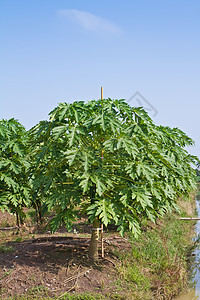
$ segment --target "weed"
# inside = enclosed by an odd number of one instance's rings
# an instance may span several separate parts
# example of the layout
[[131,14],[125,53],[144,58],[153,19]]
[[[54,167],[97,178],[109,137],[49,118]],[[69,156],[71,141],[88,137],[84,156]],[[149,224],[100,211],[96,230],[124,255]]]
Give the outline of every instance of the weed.
[[14,252],[15,251],[13,247],[11,246],[9,246],[5,244],[1,244],[0,247],[0,253]]
[[145,229],[138,240],[130,234],[129,238],[132,244],[132,249],[128,252],[120,252],[114,251],[116,256],[121,260],[122,264],[118,268],[119,279],[117,283],[119,288],[123,291],[126,290],[132,291],[132,297],[134,294],[134,299],[158,299],[163,297],[167,299],[175,296],[186,288],[188,279],[186,269],[186,262],[188,253],[191,249],[192,244],[190,235],[194,223],[184,223],[179,220],[175,214],[168,214],[163,221],[149,229],[148,223],[147,225],[148,230]]
[[27,291],[27,295],[37,295],[48,296],[48,292],[47,288],[42,285],[38,286],[36,286],[32,288]]
[[[4,274],[1,276],[0,280],[1,280],[5,277],[11,274],[13,270],[14,269],[10,269],[8,270],[4,270]],[[2,291],[1,290],[1,292],[2,292]]]
[[27,212],[26,219],[27,223],[34,224],[37,222],[37,217],[35,209],[29,209]]
[[22,240],[24,239],[20,236],[16,237],[17,238],[13,241],[17,243],[24,241]]
[[67,294],[60,298],[58,299],[63,300],[105,300],[110,298],[104,298],[106,297],[100,294],[88,293],[83,293],[78,295],[73,295]]

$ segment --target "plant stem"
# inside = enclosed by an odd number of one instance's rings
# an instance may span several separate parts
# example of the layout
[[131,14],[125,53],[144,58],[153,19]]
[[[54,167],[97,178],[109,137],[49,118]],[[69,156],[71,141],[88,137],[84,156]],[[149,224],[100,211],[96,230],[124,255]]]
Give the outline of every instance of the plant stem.
[[92,233],[90,245],[89,250],[89,257],[94,260],[98,260],[98,248],[99,232],[99,225],[100,223],[98,218],[96,218],[93,223]]

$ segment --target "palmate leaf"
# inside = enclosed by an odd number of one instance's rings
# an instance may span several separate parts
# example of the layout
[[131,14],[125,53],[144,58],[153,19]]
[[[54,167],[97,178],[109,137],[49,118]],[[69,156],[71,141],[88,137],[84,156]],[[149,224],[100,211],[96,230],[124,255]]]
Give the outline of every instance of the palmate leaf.
[[87,153],[84,153],[83,157],[84,165],[84,171],[87,172],[89,167],[89,157]]
[[68,150],[64,152],[66,158],[67,158],[69,165],[69,166],[73,165],[73,164],[75,161],[79,153],[79,149],[75,149],[77,150]]
[[12,170],[15,174],[19,174],[20,173],[22,168],[20,167],[18,163],[14,162],[11,160],[9,162],[9,168],[11,172]]
[[103,145],[105,149],[109,151],[114,152],[114,151],[117,146],[117,144],[116,139],[112,138],[114,139],[110,139],[104,142]]
[[136,201],[136,202],[140,203],[140,204],[144,210],[147,206],[153,208],[153,204],[152,203],[150,194],[133,191],[132,194],[132,199],[135,199]]
[[67,132],[68,130],[68,125],[64,124],[66,125],[57,126],[52,129],[52,132],[55,139],[56,139],[60,136]]
[[11,188],[15,191],[17,191],[17,190],[19,187],[17,183],[9,176],[5,174],[1,173],[3,174],[0,174],[0,180],[5,182],[8,187]]
[[90,185],[89,186],[90,180],[90,175],[86,173],[84,174],[80,177],[81,180],[79,184],[81,188],[82,186],[83,192],[84,195],[89,189]]
[[50,227],[52,233],[56,231],[60,226],[63,222],[63,216],[66,215],[62,212],[58,214],[57,215],[57,216],[51,219],[48,224]]
[[118,221],[117,215],[114,212],[112,203],[110,203],[109,199],[107,202],[106,199],[101,199],[97,201],[96,200],[94,204],[88,207],[87,211],[91,221],[92,221],[97,217],[100,219],[103,224],[107,227],[108,223],[113,221],[114,220],[116,224]]
[[73,108],[76,122],[78,123],[79,122],[79,118],[78,111]]
[[[61,105],[63,104],[59,105],[61,106],[59,110],[57,112],[58,118],[60,122],[62,120],[65,119],[67,111],[68,113],[69,108],[69,104],[65,103],[65,105]],[[53,119],[53,114],[52,117]]]
[[175,179],[175,184],[178,189],[182,190],[183,188],[182,182],[177,178],[175,176],[174,181]]
[[103,178],[99,175],[100,176],[95,175],[92,175],[91,178],[92,182],[96,184],[96,191],[99,196],[101,196],[104,192],[106,190],[106,186],[103,184],[102,180]]
[[165,187],[164,192],[165,196],[173,199],[175,195],[175,192],[172,186],[168,184],[165,184]]
[[156,200],[157,198],[157,202],[159,199],[159,202],[162,198],[161,193],[160,195],[161,192],[158,187],[155,186],[155,188],[152,184],[150,188],[150,190],[152,195],[155,196]]
[[18,154],[18,155],[23,156],[23,152],[20,146],[16,141],[15,144],[13,146],[13,151]]
[[116,134],[118,133],[121,126],[121,122],[120,117],[118,118],[112,116],[114,115],[110,116],[112,115],[107,115],[107,117],[108,123],[110,127],[109,127],[111,130],[111,132]]
[[135,219],[134,217],[130,216],[128,216],[128,223],[130,232],[132,232],[134,234],[135,238],[139,238],[138,237],[140,233],[140,228],[139,224]]
[[100,203],[97,204],[99,204],[96,212],[96,216],[100,217],[98,218],[102,220],[103,224],[107,227],[109,220],[110,215],[109,214],[106,206],[106,202],[104,198]]
[[68,137],[69,135],[69,146],[71,147],[73,144],[75,139],[76,129],[77,126],[74,126],[69,132]]
[[16,207],[16,209],[19,205],[19,198],[17,194],[10,194],[8,198],[8,199],[12,206]]
[[139,238],[138,237],[140,233],[140,226],[138,220],[138,218],[129,214],[128,211],[125,211],[120,217],[117,224],[118,226],[117,230],[122,237],[127,229],[128,230],[134,234],[135,238]]
[[126,139],[123,138],[122,142],[122,146],[126,151],[129,155],[130,155],[135,152],[135,154],[138,152],[137,147],[136,149],[135,143],[134,143],[129,139],[130,140]]
[[2,159],[2,161],[0,161],[0,169],[4,167],[7,167],[8,166],[10,162],[9,159]]
[[168,172],[166,167],[164,166],[162,166],[161,171],[161,175],[167,178],[168,178],[169,172]]
[[22,193],[22,195],[24,199],[24,201],[28,202],[26,203],[27,205],[28,207],[28,205],[30,201],[29,202],[30,196],[30,187],[24,186],[20,186],[20,190]]
[[116,145],[117,149],[120,149],[122,145],[123,139],[124,138],[120,137],[117,142],[117,147]]
[[156,215],[154,210],[153,209],[149,210],[151,209],[147,209],[146,212],[148,218],[151,222],[155,223],[156,219]]
[[138,176],[142,176],[141,175],[145,177],[149,182],[152,182],[153,178],[154,177],[156,173],[153,169],[154,168],[151,168],[147,165],[146,165],[142,162],[141,161],[137,163],[136,168],[136,174],[137,172]]
[[105,125],[104,118],[104,114],[102,112],[101,119],[101,125],[103,130],[105,130]]

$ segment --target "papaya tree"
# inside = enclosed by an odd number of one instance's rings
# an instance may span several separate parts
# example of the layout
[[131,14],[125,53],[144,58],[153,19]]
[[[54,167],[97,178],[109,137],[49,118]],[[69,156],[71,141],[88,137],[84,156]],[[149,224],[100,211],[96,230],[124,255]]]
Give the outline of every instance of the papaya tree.
[[27,155],[27,133],[25,129],[17,120],[13,119],[6,120],[2,119],[0,122],[0,209],[9,211],[11,213],[16,214],[17,218],[17,225],[20,226],[20,219],[22,223],[25,215],[22,208],[29,206],[29,187],[28,172],[27,172],[29,165]]
[[196,163],[197,158],[188,154],[184,147],[188,145],[193,145],[193,141],[180,130],[155,125],[146,112],[141,108],[134,108],[128,105],[125,100],[117,100],[105,99],[97,101],[93,100],[86,103],[78,101],[71,104],[61,103],[51,112],[49,121],[41,122],[31,130],[32,140],[32,152],[37,162],[37,181],[41,183],[47,207],[56,211],[56,216],[49,222],[53,232],[64,221],[68,226],[77,216],[77,212],[83,204],[87,207],[88,220],[93,224],[89,256],[95,259],[98,255],[98,232],[101,222],[106,226],[110,223],[117,225],[119,231],[122,236],[127,229],[137,236],[140,232],[141,220],[146,219],[155,220],[171,209],[177,209],[176,200],[179,195],[188,195],[195,186],[195,173],[190,163]]
[[[46,200],[45,196],[48,189],[48,180],[49,180],[47,176],[45,176],[46,170],[47,165],[48,167],[49,161],[49,156],[44,154],[42,151],[39,156],[38,154],[37,160],[35,160],[35,155],[33,151],[32,151],[36,145],[35,144],[33,136],[30,130],[28,137],[29,137],[28,141],[29,157],[30,162],[29,173],[29,179],[31,187],[30,197],[31,201],[31,207],[35,209],[36,214],[36,220],[38,225],[42,225],[43,221],[43,215],[45,210],[46,212],[46,203],[45,205]],[[39,130],[37,134],[39,134],[39,139],[36,143],[41,145],[44,141],[45,136],[41,133],[46,130],[49,125],[47,121],[43,121],[45,122],[40,122],[40,132]]]

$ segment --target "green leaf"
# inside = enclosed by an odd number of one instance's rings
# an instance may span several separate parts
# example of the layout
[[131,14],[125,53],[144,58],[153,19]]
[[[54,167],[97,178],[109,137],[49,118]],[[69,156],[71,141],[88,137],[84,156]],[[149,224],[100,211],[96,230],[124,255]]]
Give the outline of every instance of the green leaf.
[[69,134],[69,146],[71,147],[73,145],[76,131],[76,127],[77,126],[73,127]]
[[152,208],[153,208],[153,203],[152,205],[151,199],[149,195],[147,195],[137,192],[132,192],[132,196],[134,200],[135,198],[137,202],[140,203],[140,204],[144,210],[147,206],[148,206]]
[[74,164],[72,163],[74,163],[77,156],[79,152],[79,149],[75,150],[69,150],[64,153],[66,158],[67,158],[69,165],[70,166]]

